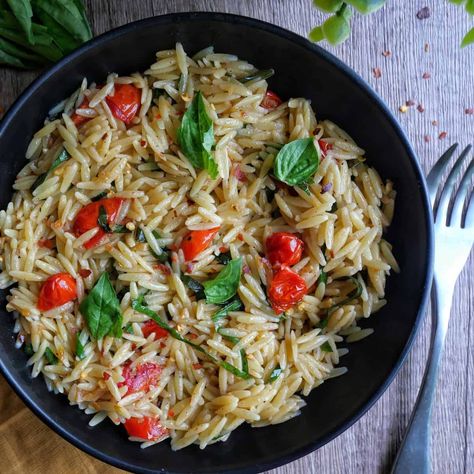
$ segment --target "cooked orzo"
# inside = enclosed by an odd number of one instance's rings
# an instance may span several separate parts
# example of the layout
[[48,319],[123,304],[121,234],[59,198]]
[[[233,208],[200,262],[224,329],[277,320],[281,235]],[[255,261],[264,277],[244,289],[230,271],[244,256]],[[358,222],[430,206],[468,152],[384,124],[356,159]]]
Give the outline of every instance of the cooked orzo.
[[382,238],[394,212],[395,190],[365,161],[364,152],[347,134],[330,121],[318,121],[309,100],[302,98],[281,99],[266,87],[273,70],[261,70],[233,55],[216,53],[211,46],[189,58],[178,42],[175,49],[157,52],[156,61],[145,73],[122,77],[112,74],[99,84],[83,81],[77,92],[51,110],[43,128],[35,134],[26,153],[29,162],[17,176],[12,201],[0,212],[2,288],[10,287],[7,307],[16,317],[17,346],[27,352],[33,378],[41,374],[50,390],[66,395],[71,403],[91,414],[90,426],[108,418],[145,447],[170,438],[173,449],[225,441],[238,426],[246,422],[255,427],[281,423],[299,414],[310,391],[330,378],[345,373],[339,359],[349,351],[343,344],[360,340],[373,332],[357,324],[383,306],[386,275],[399,269],[388,242]]

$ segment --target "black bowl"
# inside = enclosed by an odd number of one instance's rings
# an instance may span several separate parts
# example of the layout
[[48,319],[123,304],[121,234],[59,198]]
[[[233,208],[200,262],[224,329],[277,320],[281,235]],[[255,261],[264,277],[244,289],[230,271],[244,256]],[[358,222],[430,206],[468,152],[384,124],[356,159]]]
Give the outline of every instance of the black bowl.
[[88,426],[89,417],[76,408],[70,407],[65,396],[50,394],[41,379],[31,379],[30,372],[25,366],[26,356],[14,347],[11,316],[2,310],[0,321],[0,369],[19,396],[42,420],[67,440],[97,458],[124,469],[137,472],[254,472],[279,466],[317,449],[344,431],[368,410],[392,381],[409,349],[424,310],[431,281],[432,239],[431,216],[423,176],[413,152],[404,134],[388,109],[369,87],[350,69],[327,52],[295,34],[267,23],[234,15],[203,13],[185,13],[168,15],[135,22],[107,33],[89,42],[54,66],[33,83],[14,104],[0,125],[0,208],[4,208],[10,199],[14,178],[24,163],[25,150],[32,135],[41,125],[49,109],[74,91],[84,76],[99,81],[112,71],[124,74],[144,69],[153,62],[155,50],[173,47],[178,40],[192,53],[212,44],[218,52],[234,53],[262,68],[274,67],[277,74],[270,80],[271,88],[283,97],[310,97],[318,117],[331,119],[350,133],[367,152],[367,156],[383,177],[393,179],[397,191],[396,214],[388,236],[403,273],[389,277],[387,288],[387,305],[367,322],[376,329],[374,335],[350,346],[352,351],[343,359],[350,372],[342,377],[329,381],[311,393],[301,416],[280,425],[257,429],[242,428],[233,433],[227,442],[215,444],[202,451],[194,445],[174,454],[166,442],[142,451],[137,443],[128,443],[124,430],[106,421],[93,429]]

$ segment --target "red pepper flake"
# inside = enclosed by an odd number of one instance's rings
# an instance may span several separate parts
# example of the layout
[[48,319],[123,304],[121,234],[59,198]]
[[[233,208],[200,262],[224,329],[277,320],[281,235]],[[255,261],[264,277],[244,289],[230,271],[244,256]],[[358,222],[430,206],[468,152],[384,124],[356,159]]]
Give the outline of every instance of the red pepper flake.
[[434,120],[431,122],[433,126],[437,126],[438,125],[438,121],[436,120]]
[[244,265],[243,268],[243,273],[246,274],[250,274],[251,272],[250,268],[246,265]]
[[419,103],[417,107],[417,110],[421,113],[423,113],[425,110],[424,106],[420,103]]
[[466,108],[464,112],[465,112],[466,115],[473,115],[474,113],[474,108]]
[[155,118],[159,120],[159,119],[163,118],[160,116],[162,115],[158,113],[158,114],[155,115]]
[[243,236],[240,232],[237,237],[240,241],[244,241],[244,240]]
[[140,141],[140,145],[143,147],[146,147],[147,145],[147,141],[143,139]]
[[170,275],[171,274],[171,270],[170,269],[167,265],[161,263],[157,263],[159,264],[154,265],[154,268],[160,271],[164,274],[166,275]]
[[190,262],[186,263],[186,273],[192,273],[193,269],[194,269],[194,265]]
[[135,343],[132,343],[131,348],[133,351],[136,350],[137,346]]
[[428,72],[424,72],[422,76],[423,79],[429,79],[431,78],[431,74]]
[[197,339],[198,336],[197,335],[193,333],[189,333],[188,335],[187,333],[187,337],[192,340]]
[[382,52],[382,56],[386,57],[390,57],[391,55],[391,51],[389,50],[384,51]]
[[39,240],[38,245],[41,248],[46,248],[50,249],[54,248],[55,244],[54,239],[41,239],[43,240]]
[[81,277],[85,278],[89,277],[92,273],[93,272],[89,269],[80,269],[78,272]]
[[204,367],[203,366],[201,363],[196,363],[192,365],[193,369],[198,370]]
[[219,248],[219,252],[221,253],[225,253],[228,252],[229,248],[228,250],[228,247],[222,246]]
[[381,77],[382,73],[380,68],[378,67],[376,67],[372,69],[373,76],[377,79]]
[[161,342],[160,344],[160,348],[162,349],[166,347],[166,343],[165,342]]
[[429,7],[426,6],[422,8],[417,12],[416,17],[420,20],[424,20],[429,18],[431,14]]
[[247,177],[245,173],[243,172],[239,166],[236,166],[233,173],[239,182],[245,182],[247,181]]
[[448,132],[444,131],[440,133],[438,137],[441,140],[446,138],[447,134],[447,133]]
[[109,380],[110,376],[111,375],[107,372],[104,372],[103,374],[103,378],[105,381]]
[[417,103],[415,101],[410,99],[411,100],[407,100],[406,102],[406,106],[409,107],[413,106]]
[[178,248],[176,244],[172,244],[167,247],[172,251],[175,252],[179,249]]
[[171,408],[168,412],[168,418],[174,418],[175,414],[173,410]]
[[425,143],[427,143],[431,141],[431,137],[428,135],[424,135],[424,139]]

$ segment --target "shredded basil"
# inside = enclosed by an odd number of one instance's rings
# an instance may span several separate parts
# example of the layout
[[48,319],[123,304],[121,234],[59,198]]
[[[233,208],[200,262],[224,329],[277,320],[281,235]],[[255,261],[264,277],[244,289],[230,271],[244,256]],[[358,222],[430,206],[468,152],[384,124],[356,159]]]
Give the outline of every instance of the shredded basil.
[[246,372],[230,364],[215,357],[206,351],[204,348],[184,337],[176,330],[170,326],[164,321],[153,311],[137,302],[136,300],[132,300],[132,308],[136,311],[146,315],[153,319],[160,327],[164,329],[174,338],[182,342],[187,344],[205,355],[219,366],[239,377],[243,379],[249,379],[250,375]]
[[85,345],[87,344],[88,336],[87,332],[83,329],[81,332],[77,334],[76,339],[76,354],[79,359],[82,360],[85,358]]
[[200,91],[195,94],[193,101],[183,116],[181,124],[178,130],[178,142],[184,154],[189,160],[194,167],[207,170],[212,179],[216,178],[218,174],[218,170],[217,165],[211,154],[211,150],[214,144],[214,139],[213,122],[207,113],[203,97]]
[[53,162],[48,171],[44,173],[37,177],[37,178],[34,182],[31,187],[31,191],[33,191],[43,183],[47,179],[48,174],[52,172],[64,162],[70,159],[70,155],[63,148],[55,160]]
[[323,352],[325,352],[332,353],[333,351],[328,341],[325,341],[320,347]]
[[133,327],[132,328],[132,323],[130,322],[125,326],[124,331],[129,334],[134,334]]
[[216,260],[217,258],[218,262],[224,265],[227,265],[232,259],[230,251],[224,253],[220,253],[219,255],[216,255]]
[[58,358],[57,357],[52,350],[48,347],[45,350],[44,354],[49,364],[53,365],[57,363],[58,362]]
[[268,187],[265,188],[265,193],[267,198],[267,202],[269,203],[273,202],[275,194],[276,194],[277,190],[275,189],[273,190]]
[[243,308],[243,304],[239,297],[237,296],[236,295],[234,299],[219,310],[212,316],[212,321],[217,325],[218,321],[222,319],[227,316],[229,312],[233,311],[237,311]]
[[26,344],[24,347],[24,351],[27,356],[30,357],[34,354],[34,352],[32,344],[30,343],[31,344]]
[[236,294],[241,276],[242,266],[242,259],[241,257],[235,260],[231,260],[217,276],[217,277],[212,280],[207,281],[203,283],[204,291],[206,297],[206,301],[209,303],[221,304],[226,302]]
[[268,379],[267,383],[271,383],[278,379],[281,374],[282,374],[283,370],[278,363],[271,373]]
[[111,233],[112,231],[108,223],[108,216],[105,208],[102,204],[99,208],[99,215],[97,221],[98,225],[107,233]]
[[280,181],[292,186],[298,186],[307,191],[307,185],[319,166],[319,152],[314,143],[314,138],[304,138],[295,140],[283,146],[276,156],[273,166],[273,171],[276,178]]
[[198,281],[194,279],[188,275],[183,275],[182,274],[181,279],[186,286],[192,291],[195,293],[197,301],[205,298],[204,287],[201,282]]
[[273,76],[275,72],[274,69],[267,69],[265,70],[259,70],[255,73],[246,76],[239,79],[240,83],[248,83],[252,81],[261,80],[267,79]]
[[91,198],[91,201],[94,202],[98,201],[106,197],[108,192],[104,191]]
[[142,243],[146,242],[145,234],[144,234],[143,230],[139,227],[138,226],[135,232],[135,241],[138,242]]
[[328,276],[328,274],[321,269],[320,272],[320,274],[317,280],[317,284],[319,285],[321,283],[327,284]]
[[121,337],[122,333],[122,317],[119,300],[113,287],[109,279],[108,273],[104,272],[99,278],[93,288],[80,304],[80,311],[86,320],[91,336],[97,340],[109,335],[116,337]]

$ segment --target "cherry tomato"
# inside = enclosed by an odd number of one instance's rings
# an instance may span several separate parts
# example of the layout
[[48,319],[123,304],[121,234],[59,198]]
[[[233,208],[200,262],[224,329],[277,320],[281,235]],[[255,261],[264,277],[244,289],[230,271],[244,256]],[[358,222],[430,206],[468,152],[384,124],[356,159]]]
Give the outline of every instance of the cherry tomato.
[[[71,118],[73,122],[76,126],[77,127],[83,123],[89,120],[91,118],[80,115],[78,115],[75,111],[71,116]],[[89,100],[86,96],[78,108],[79,109],[85,109],[89,107]]]
[[38,241],[38,247],[43,248],[53,249],[55,246],[55,240],[53,239],[43,239]]
[[301,300],[307,292],[307,288],[305,280],[296,273],[287,267],[283,267],[276,272],[269,288],[268,293],[271,305],[277,315],[293,306]]
[[77,298],[76,281],[69,273],[58,273],[48,278],[43,284],[40,290],[38,299],[37,306],[40,311],[46,311],[64,304]]
[[168,434],[168,430],[161,425],[159,417],[147,417],[139,418],[133,417],[126,420],[124,424],[125,428],[130,436],[148,440],[152,441],[157,440]]
[[[73,232],[76,237],[78,237],[84,233],[98,226],[98,220],[100,207],[103,206],[107,214],[107,221],[109,226],[113,225],[115,222],[119,213],[120,208],[124,200],[121,198],[107,198],[94,202],[93,202],[85,206],[78,212],[73,225]],[[106,234],[105,230],[99,227],[99,231],[90,239],[84,243],[84,247],[88,249],[92,248],[100,244]]]
[[266,250],[269,261],[273,266],[278,265],[285,265],[290,266],[294,265],[300,261],[304,247],[304,242],[294,234],[285,232],[275,232],[266,239]]
[[330,143],[329,143],[322,139],[321,138],[318,142],[323,158],[324,157],[326,156],[328,151],[333,149],[333,145]]
[[273,92],[269,90],[268,89],[260,105],[265,108],[268,109],[273,109],[279,106],[282,102],[281,98],[276,94]]
[[184,256],[186,262],[192,260],[209,246],[220,227],[216,227],[208,230],[190,231],[183,239],[180,248],[182,249]]
[[112,113],[117,119],[122,120],[125,124],[129,124],[136,115],[140,107],[141,101],[141,90],[130,84],[115,84],[114,94],[106,97],[106,101]]
[[146,338],[151,334],[153,333],[155,336],[155,340],[156,340],[167,337],[168,336],[168,332],[164,329],[159,326],[156,322],[151,319],[144,323],[141,329],[142,329],[143,336]]
[[150,362],[146,362],[132,368],[130,363],[123,367],[122,374],[125,380],[118,383],[118,387],[127,386],[128,388],[127,394],[143,391],[147,392],[151,386],[157,385],[162,370],[162,366],[158,364]]

